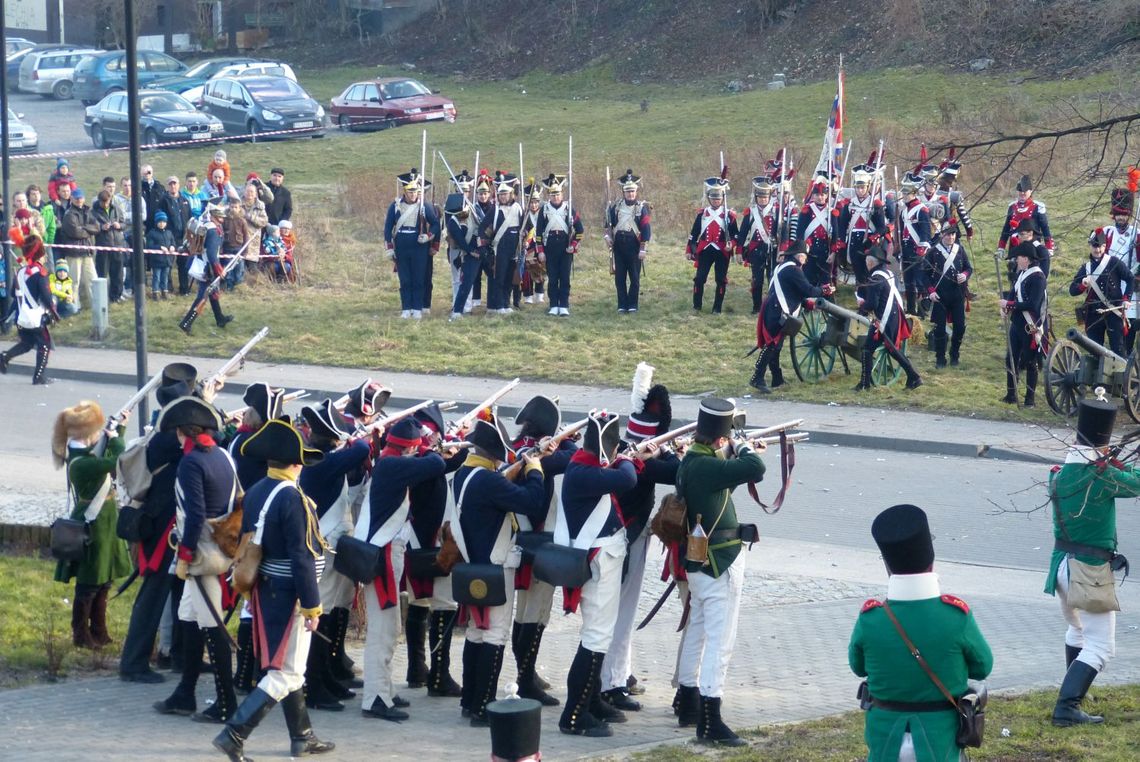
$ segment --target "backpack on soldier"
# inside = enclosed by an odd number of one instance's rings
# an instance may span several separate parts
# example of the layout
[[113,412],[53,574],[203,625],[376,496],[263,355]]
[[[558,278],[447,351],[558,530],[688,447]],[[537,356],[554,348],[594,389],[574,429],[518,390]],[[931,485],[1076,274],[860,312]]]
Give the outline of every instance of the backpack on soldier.
[[119,537],[129,542],[139,542],[149,539],[154,533],[153,520],[144,507],[154,474],[166,468],[170,464],[164,464],[152,472],[146,464],[147,447],[153,435],[153,431],[143,436],[132,440],[118,457],[116,465],[116,487],[120,500],[120,508],[117,521],[116,532]]

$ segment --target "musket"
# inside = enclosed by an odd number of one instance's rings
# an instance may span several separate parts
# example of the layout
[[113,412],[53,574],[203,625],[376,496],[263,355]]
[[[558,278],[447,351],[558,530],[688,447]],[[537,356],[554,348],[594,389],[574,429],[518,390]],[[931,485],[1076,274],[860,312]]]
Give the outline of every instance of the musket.
[[[1016,364],[1013,356],[1010,335],[1009,317],[1005,308],[1001,308],[1000,311],[1007,350],[1006,363],[1006,370],[1013,382],[1015,404],[1020,408],[1020,398],[1017,391],[1018,377],[1016,370]],[[993,258],[995,268],[996,284],[999,300],[1004,300],[1005,295],[1002,289],[1003,280],[1001,270],[999,251],[995,251]]]
[[420,202],[419,217],[422,228],[426,226],[426,217],[424,209],[424,199],[426,192],[422,176],[423,170],[426,163],[426,148],[427,134],[425,128],[422,133],[421,160],[419,171]]
[[803,424],[803,418],[791,420],[781,423],[765,427],[753,429],[747,429],[739,432],[739,436],[751,439],[755,439],[764,437],[797,428]]
[[[501,472],[508,480],[513,481],[525,465],[525,461],[521,456],[525,452],[550,448],[556,449],[565,440],[573,436],[586,427],[590,419],[588,417],[568,425],[551,437],[541,442],[533,448],[525,448],[518,451],[519,458]],[[589,411],[592,415],[596,409]]]
[[773,436],[755,437],[756,441],[762,442],[766,445],[771,445],[778,444],[782,441],[793,443],[807,441],[810,436],[808,432],[795,432],[797,433],[787,434],[783,439],[779,436]]
[[397,421],[407,417],[434,404],[434,400],[427,400],[399,411],[391,415],[368,424],[358,427],[354,436],[359,437],[366,435],[377,429],[384,428]]
[[[605,172],[606,173],[604,219],[604,229],[609,229],[610,225],[611,193],[610,189],[611,179],[611,168],[607,164]],[[612,234],[611,232],[609,265],[610,275],[616,274],[616,266],[613,248]]]
[[199,384],[202,389],[211,388],[215,390],[221,386],[228,377],[234,374],[243,367],[246,356],[269,332],[269,327],[264,327],[216,371]]
[[[282,404],[305,398],[309,396],[308,390],[297,390],[283,395],[282,400]],[[237,419],[244,415],[250,408],[250,406],[244,406],[225,413],[225,420]]]
[[[459,188],[459,182],[446,159],[440,150],[436,152],[443,163],[452,181],[456,185],[457,191]],[[479,207],[461,191],[458,191],[464,196],[464,203],[469,211],[473,210],[479,212]],[[478,166],[476,162],[476,176],[477,178]],[[433,165],[434,159],[435,154],[433,154]]]
[[433,207],[435,204],[435,190],[434,175],[436,159],[436,152],[433,152],[432,157],[431,171],[430,173],[429,182],[432,192],[432,197]]
[[644,452],[652,446],[659,446],[695,430],[697,425],[696,421],[682,426],[642,442],[635,446],[636,452]]
[[150,378],[147,383],[137,391],[132,396],[115,414],[110,417],[108,424],[112,425],[120,421],[127,415],[152,391],[160,386],[162,381],[163,375],[161,371]]
[[253,241],[252,237],[234,254],[223,268],[222,272],[219,274],[208,284],[196,309],[196,314],[201,315],[211,295],[218,291],[224,279],[237,265],[242,259],[243,254]]
[[506,384],[495,392],[485,400],[452,424],[454,429],[459,429],[463,428],[469,424],[484,410],[492,406],[521,383],[521,378],[516,378]]

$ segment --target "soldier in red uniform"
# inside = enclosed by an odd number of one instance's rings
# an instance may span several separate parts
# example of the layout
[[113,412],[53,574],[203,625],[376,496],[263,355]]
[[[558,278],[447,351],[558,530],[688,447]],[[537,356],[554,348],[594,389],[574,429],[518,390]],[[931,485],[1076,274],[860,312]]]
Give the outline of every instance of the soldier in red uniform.
[[954,159],[955,150],[951,148],[948,158],[938,166],[938,189],[947,198],[951,215],[947,224],[956,224],[961,228],[965,228],[967,241],[973,238],[974,232],[974,226],[965,203],[964,194],[959,190],[955,188],[962,165]]
[[[1135,277],[1140,267],[1140,237],[1137,226],[1130,223],[1134,206],[1134,200],[1136,189],[1133,184],[1140,182],[1140,170],[1130,170],[1130,183],[1128,188],[1118,188],[1113,190],[1111,196],[1111,213],[1113,224],[1102,229],[1106,238],[1106,254],[1119,258]],[[1131,353],[1135,343],[1136,334],[1140,327],[1140,311],[1135,303],[1131,303],[1125,316],[1129,323],[1129,329],[1125,336],[1125,349],[1126,355]]]
[[908,172],[901,183],[901,193],[903,204],[898,209],[903,273],[905,289],[905,309],[908,314],[915,314],[918,310],[918,299],[920,294],[925,295],[927,291],[924,266],[921,261],[930,247],[931,233],[930,217],[927,208],[917,197],[918,192],[923,183],[922,177]]
[[834,259],[831,253],[831,243],[837,239],[835,232],[835,210],[829,207],[829,183],[826,177],[818,176],[813,179],[811,200],[799,210],[795,229],[792,233],[792,240],[803,242],[808,251],[807,263],[804,268],[804,274],[814,287],[832,283],[831,263]]
[[867,242],[876,243],[889,235],[884,203],[881,199],[874,197],[871,191],[876,172],[876,154],[873,153],[867,163],[854,167],[852,171],[853,196],[842,199],[838,205],[837,235],[833,247],[834,252],[848,261],[855,275],[857,285],[867,282],[868,273],[862,254]]
[[708,204],[697,213],[686,248],[686,254],[689,260],[694,262],[697,271],[693,281],[693,309],[699,312],[703,305],[704,287],[710,270],[714,270],[716,289],[712,313],[717,314],[721,313],[727,285],[727,273],[734,246],[739,233],[736,213],[725,206],[725,196],[729,186],[726,180],[719,177],[711,177],[705,180],[705,194]]
[[764,283],[775,268],[779,249],[777,230],[779,214],[779,200],[773,198],[774,188],[769,177],[761,175],[753,178],[753,200],[741,217],[737,245],[742,254],[745,264],[751,268],[752,315],[758,315],[765,292]]
[[999,238],[997,256],[1004,259],[1007,247],[1011,250],[1022,240],[1017,231],[1023,220],[1030,220],[1037,237],[1043,239],[1048,259],[1052,258],[1054,245],[1049,226],[1045,205],[1036,201],[1032,196],[1034,188],[1028,175],[1021,177],[1017,185],[1018,199],[1009,205],[1005,222]]

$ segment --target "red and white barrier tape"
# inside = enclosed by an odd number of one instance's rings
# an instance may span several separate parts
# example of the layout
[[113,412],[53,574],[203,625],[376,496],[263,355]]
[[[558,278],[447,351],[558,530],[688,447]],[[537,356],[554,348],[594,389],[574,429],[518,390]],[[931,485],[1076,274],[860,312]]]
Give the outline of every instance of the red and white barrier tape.
[[[105,246],[74,244],[45,244],[49,249],[80,249],[90,251],[117,251],[129,253],[133,253],[134,249],[130,247]],[[163,255],[192,257],[197,255],[182,251],[172,253],[160,250],[143,248],[143,254],[158,254]],[[268,259],[278,259],[288,254],[283,253],[278,255],[258,253],[257,258]],[[19,252],[19,246],[13,241],[0,242],[11,246],[14,252]],[[232,253],[218,252],[219,259],[227,259],[236,255]],[[254,256],[247,256],[243,254],[243,258],[252,260]]]

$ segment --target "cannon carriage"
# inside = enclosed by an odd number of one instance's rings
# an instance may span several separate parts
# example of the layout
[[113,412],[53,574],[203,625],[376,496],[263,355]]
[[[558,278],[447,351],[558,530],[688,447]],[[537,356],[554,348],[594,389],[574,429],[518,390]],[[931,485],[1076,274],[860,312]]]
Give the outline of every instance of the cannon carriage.
[[1125,410],[1134,421],[1140,423],[1140,354],[1134,352],[1125,358],[1098,344],[1076,328],[1070,328],[1065,338],[1054,345],[1047,356],[1044,369],[1044,381],[1046,398],[1050,406],[1056,413],[1068,417],[1076,414],[1080,400],[1097,387],[1103,387],[1109,395],[1123,399]]
[[[847,357],[853,358],[858,369],[864,344],[871,329],[871,320],[867,317],[823,299],[816,299],[816,310],[805,311],[802,315],[802,325],[790,338],[790,353],[794,371],[801,381],[815,383],[830,376],[838,359],[846,375],[852,374]],[[872,368],[872,382],[877,386],[888,386],[898,381],[904,372],[882,345],[875,351]],[[852,336],[852,329],[856,325],[863,326],[864,333]],[[897,348],[905,355],[907,342],[903,341]]]

